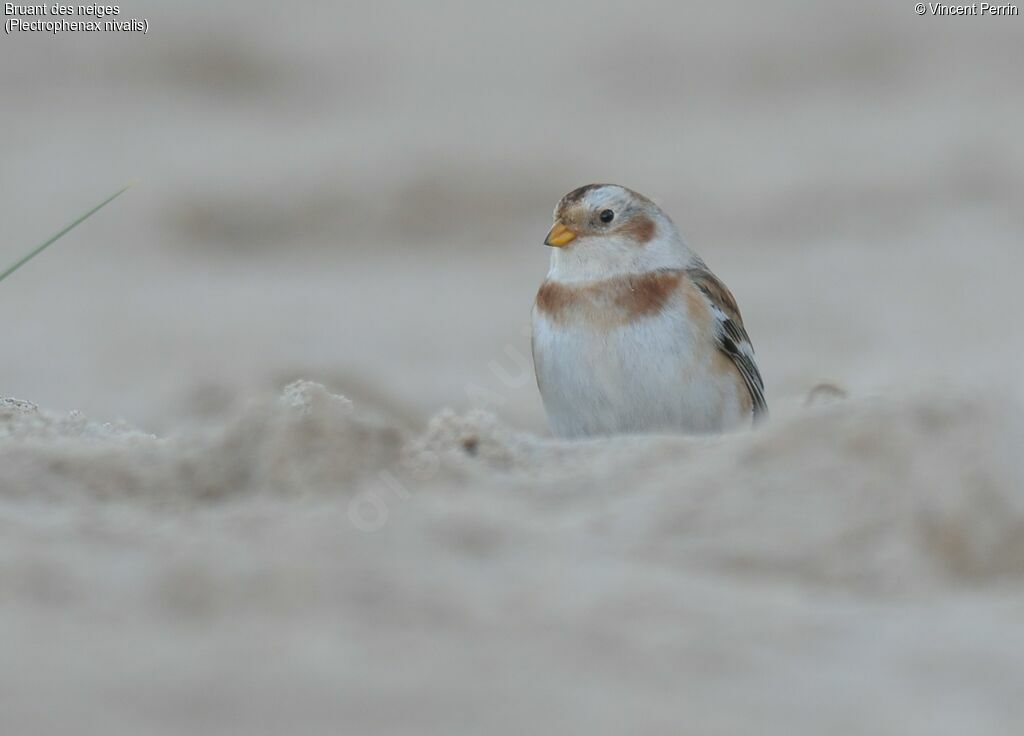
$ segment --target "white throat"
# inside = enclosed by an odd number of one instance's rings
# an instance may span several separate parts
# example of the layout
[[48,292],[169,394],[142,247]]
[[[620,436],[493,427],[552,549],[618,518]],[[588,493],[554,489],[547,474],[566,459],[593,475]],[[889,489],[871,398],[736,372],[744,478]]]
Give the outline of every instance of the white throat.
[[631,239],[615,235],[580,237],[565,247],[552,249],[548,279],[560,282],[574,282],[597,281],[621,275],[644,273],[661,269],[683,269],[691,266],[698,260],[682,239],[671,223],[659,223],[659,234],[648,243],[639,244]]

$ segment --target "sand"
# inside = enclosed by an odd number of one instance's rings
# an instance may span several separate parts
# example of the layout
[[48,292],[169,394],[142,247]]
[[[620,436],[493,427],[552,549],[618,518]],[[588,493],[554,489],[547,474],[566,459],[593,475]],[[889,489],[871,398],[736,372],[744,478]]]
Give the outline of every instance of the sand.
[[1024,514],[1021,411],[990,395],[846,401],[800,410],[755,433],[710,439],[663,437],[558,442],[515,431],[487,412],[442,413],[419,435],[407,436],[314,383],[290,385],[279,400],[250,408],[218,430],[165,439],[9,401],[1,406],[0,470],[4,523],[2,550],[5,720],[13,732],[58,731],[69,723],[91,723],[97,731],[274,733],[298,723],[305,732],[519,733],[563,728],[594,733],[685,732],[1006,733],[1021,714],[1019,617],[1024,603]]
[[[7,263],[130,179],[140,184],[0,287],[0,397],[0,445],[0,728],[4,733],[831,734],[1015,734],[1024,722],[1024,383],[1021,379],[1024,162],[1021,19],[920,18],[899,3],[691,6],[518,3],[509,6],[309,3],[300,14],[268,2],[139,3],[121,13],[150,20],[149,36],[5,36],[0,42],[0,200],[4,221],[0,263]],[[627,437],[568,443],[550,438],[529,362],[528,310],[548,257],[540,243],[559,195],[591,180],[617,180],[657,199],[738,298],[767,382],[772,419],[758,429],[719,437]]]

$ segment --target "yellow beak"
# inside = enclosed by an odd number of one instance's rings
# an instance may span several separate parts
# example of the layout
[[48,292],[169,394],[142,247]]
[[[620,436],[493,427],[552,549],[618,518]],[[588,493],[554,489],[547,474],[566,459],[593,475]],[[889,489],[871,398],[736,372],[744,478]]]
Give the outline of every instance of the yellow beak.
[[563,247],[572,241],[577,237],[577,233],[570,229],[560,221],[556,221],[552,227],[544,241],[544,244],[553,247]]

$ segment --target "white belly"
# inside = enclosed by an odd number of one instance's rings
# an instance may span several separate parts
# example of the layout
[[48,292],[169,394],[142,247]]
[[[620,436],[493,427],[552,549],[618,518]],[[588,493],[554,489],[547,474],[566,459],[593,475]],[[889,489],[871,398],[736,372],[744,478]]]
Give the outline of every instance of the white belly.
[[557,324],[535,310],[533,321],[533,350],[538,383],[552,430],[557,436],[570,437],[632,433],[680,432],[702,433],[723,431],[748,420],[736,391],[735,377],[715,371],[706,336],[698,335],[683,318],[683,309],[670,309],[622,327],[600,328],[584,323]]

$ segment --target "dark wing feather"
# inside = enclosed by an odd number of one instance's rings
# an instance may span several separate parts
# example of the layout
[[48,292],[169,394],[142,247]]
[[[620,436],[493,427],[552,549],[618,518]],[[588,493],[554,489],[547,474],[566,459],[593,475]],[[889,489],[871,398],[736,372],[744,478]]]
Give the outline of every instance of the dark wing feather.
[[717,336],[719,349],[730,358],[739,372],[751,396],[754,418],[766,416],[768,412],[763,379],[755,362],[753,345],[744,327],[736,300],[726,286],[702,264],[687,270],[688,275],[694,284],[709,301],[718,326]]

